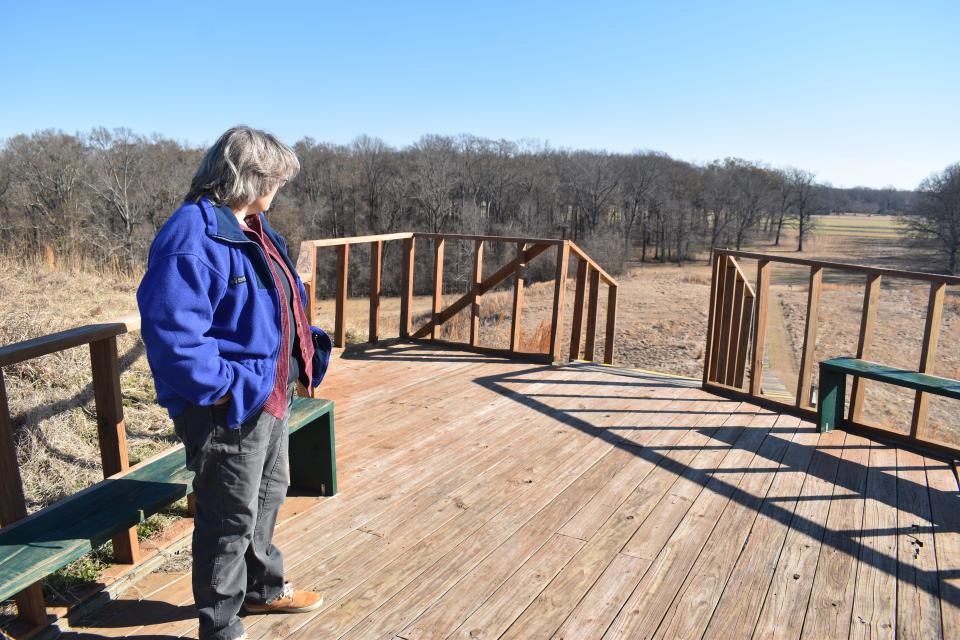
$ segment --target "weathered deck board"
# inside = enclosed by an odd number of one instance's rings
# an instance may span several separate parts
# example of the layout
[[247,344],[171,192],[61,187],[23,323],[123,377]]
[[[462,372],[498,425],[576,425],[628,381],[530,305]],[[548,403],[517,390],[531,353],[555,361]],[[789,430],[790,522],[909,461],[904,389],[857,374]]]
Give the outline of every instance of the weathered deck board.
[[[960,498],[952,465],[841,432],[819,435],[809,423],[708,394],[684,379],[583,364],[553,367],[418,345],[396,345],[335,360],[320,394],[337,402],[337,445],[341,492],[336,498],[296,497],[286,505],[274,540],[284,553],[288,579],[299,587],[322,589],[325,606],[307,614],[244,617],[250,638],[348,639],[530,638],[829,637],[957,637],[960,629]],[[196,637],[190,575],[152,574],[84,621],[72,621],[76,637]]]

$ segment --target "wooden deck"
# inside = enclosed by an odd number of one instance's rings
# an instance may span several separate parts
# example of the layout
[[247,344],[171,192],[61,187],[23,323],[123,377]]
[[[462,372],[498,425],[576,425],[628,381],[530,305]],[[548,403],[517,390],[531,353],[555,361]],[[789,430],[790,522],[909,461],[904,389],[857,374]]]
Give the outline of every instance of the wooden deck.
[[[324,608],[307,614],[244,617],[250,638],[354,639],[511,638],[717,638],[960,637],[960,498],[952,465],[838,431],[820,436],[811,424],[707,393],[688,380],[588,364],[552,367],[429,347],[401,345],[340,358],[322,388],[335,401],[340,493],[336,498],[290,497],[275,539],[285,556],[289,581],[325,592]],[[197,636],[189,574],[156,572],[84,620],[72,620],[70,638]]]

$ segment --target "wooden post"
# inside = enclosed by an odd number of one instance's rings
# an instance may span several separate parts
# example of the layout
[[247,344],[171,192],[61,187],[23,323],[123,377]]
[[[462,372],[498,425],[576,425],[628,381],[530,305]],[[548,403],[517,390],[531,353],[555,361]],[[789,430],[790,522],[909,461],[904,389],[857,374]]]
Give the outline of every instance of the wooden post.
[[565,240],[557,246],[557,259],[553,305],[551,324],[550,356],[555,362],[559,357],[561,345],[562,323],[569,254],[569,241]]
[[727,327],[725,356],[720,364],[722,368],[721,382],[728,386],[734,386],[736,364],[738,352],[741,347],[740,341],[741,329],[745,300],[746,282],[739,276],[735,267],[728,270],[731,280],[735,283],[732,288],[733,292],[732,301],[732,312],[729,317],[729,323]]
[[308,307],[307,305],[308,316],[312,325],[317,325],[316,292],[316,284],[319,278],[319,268],[318,264],[319,252],[319,247],[314,246],[310,249],[313,253],[310,278],[310,286],[307,290],[308,298]]
[[735,298],[737,285],[736,270],[733,259],[728,256],[725,262],[723,277],[724,282],[721,312],[718,319],[718,334],[719,338],[714,352],[715,364],[715,370],[713,380],[722,384],[726,384],[727,355],[730,348],[731,330],[731,325],[733,321]]
[[[944,297],[946,286],[944,282],[931,282],[924,332],[919,372],[928,374],[933,371],[940,331]],[[919,391],[916,393],[911,424],[910,438],[923,438],[927,419],[927,395]]]
[[[857,359],[867,359],[871,350],[880,288],[881,276],[876,274],[867,274],[857,352]],[[859,422],[861,418],[865,389],[866,380],[854,375],[851,389],[849,419],[855,422]],[[841,414],[844,407],[840,407]]]
[[335,336],[334,345],[341,348],[346,346],[346,317],[345,319],[347,297],[349,248],[349,244],[342,244],[337,247],[338,256],[337,267],[337,280],[335,316]]
[[369,325],[368,338],[369,342],[375,344],[379,339],[380,305],[382,258],[382,253],[383,241],[376,241],[371,243],[371,274],[370,297]]
[[586,261],[581,258],[578,262],[576,278],[574,305],[569,354],[569,360],[577,360],[580,358],[581,346],[581,337],[587,273],[589,265]]
[[511,325],[510,350],[516,353],[520,347],[522,306],[526,271],[526,263],[524,259],[525,253],[525,242],[522,241],[517,243],[517,253],[516,260],[517,266],[516,271]]
[[753,326],[753,354],[750,373],[750,394],[756,396],[761,395],[762,372],[765,343],[767,310],[771,272],[771,264],[769,260],[759,260],[757,270],[757,292],[755,322]]
[[[26,517],[27,513],[25,500],[13,436],[13,432],[2,368],[0,368],[0,524],[7,525]],[[37,582],[15,596],[19,616],[37,626],[46,625],[47,621],[46,612],[41,583]]]
[[724,320],[729,314],[729,309],[727,308],[728,288],[729,281],[728,276],[730,258],[721,254],[718,258],[716,281],[717,285],[713,309],[712,338],[708,381],[719,382],[717,374],[720,365],[722,346],[722,339],[724,328]]
[[706,385],[708,381],[712,379],[710,374],[713,361],[712,355],[713,347],[715,341],[714,332],[715,319],[718,303],[718,288],[720,284],[719,278],[721,255],[711,253],[712,268],[711,285],[708,307],[707,327],[704,351],[704,358],[702,378],[702,385]]
[[806,321],[795,405],[802,408],[809,406],[808,394],[810,389],[812,372],[813,358],[815,348],[817,331],[820,294],[822,279],[822,266],[814,265],[810,270]]
[[616,319],[616,313],[617,297],[618,293],[616,285],[608,284],[607,319],[605,331],[604,364],[612,364],[614,355],[614,342]]
[[414,285],[415,238],[403,238],[402,245],[401,290],[400,311],[401,315],[399,333],[401,338],[406,338],[410,336],[411,314],[411,308]]
[[435,239],[434,252],[434,279],[432,317],[433,323],[431,329],[431,338],[436,339],[440,337],[441,330],[440,315],[442,307],[443,269],[444,263],[444,247],[445,243],[444,238],[439,237]]
[[[128,469],[129,465],[120,384],[116,335],[89,344],[97,419],[98,437],[104,478]],[[134,564],[140,561],[140,552],[135,526],[113,537],[114,558],[121,563]]]
[[596,328],[598,305],[600,275],[599,271],[591,267],[588,274],[589,284],[587,310],[587,321],[584,350],[584,360],[593,361],[595,356]]
[[483,250],[483,240],[477,239],[475,243],[472,293],[471,310],[470,341],[470,346],[478,346],[479,342],[480,291],[482,280]]

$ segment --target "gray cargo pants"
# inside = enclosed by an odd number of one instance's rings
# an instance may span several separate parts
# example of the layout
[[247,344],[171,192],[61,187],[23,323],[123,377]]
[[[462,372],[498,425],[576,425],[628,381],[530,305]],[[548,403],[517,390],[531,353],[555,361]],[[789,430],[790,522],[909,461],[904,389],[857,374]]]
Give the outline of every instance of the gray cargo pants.
[[295,387],[295,383],[287,388],[287,408],[282,421],[260,409],[236,430],[226,427],[226,404],[219,406],[190,405],[173,420],[177,436],[184,443],[187,468],[194,472],[193,486],[196,506],[193,546],[192,588],[199,619],[199,639],[204,640],[234,640],[245,632],[238,614],[244,601],[263,603],[281,595],[284,582],[283,556],[272,540],[279,508],[285,498],[289,480],[288,451],[288,424]]

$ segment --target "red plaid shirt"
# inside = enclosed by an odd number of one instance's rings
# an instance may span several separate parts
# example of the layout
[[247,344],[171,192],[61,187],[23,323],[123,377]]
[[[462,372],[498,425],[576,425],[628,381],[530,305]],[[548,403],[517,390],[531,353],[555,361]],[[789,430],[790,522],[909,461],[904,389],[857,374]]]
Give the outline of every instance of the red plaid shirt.
[[[312,363],[314,351],[310,326],[299,293],[299,289],[280,252],[263,230],[259,215],[251,214],[244,217],[245,227],[241,226],[245,234],[260,245],[267,256],[267,263],[271,270],[281,303],[281,343],[277,361],[277,368],[273,390],[262,409],[268,413],[282,420],[287,408],[286,398],[287,382],[289,375],[291,346],[289,345],[290,325],[289,302],[284,300],[284,290],[280,278],[285,277],[289,283],[293,300],[294,316],[293,320],[296,324],[296,336],[300,347],[297,354],[300,359],[300,372],[305,375],[308,382],[312,379]],[[274,262],[268,259],[272,256],[281,267],[282,273],[277,273]]]

